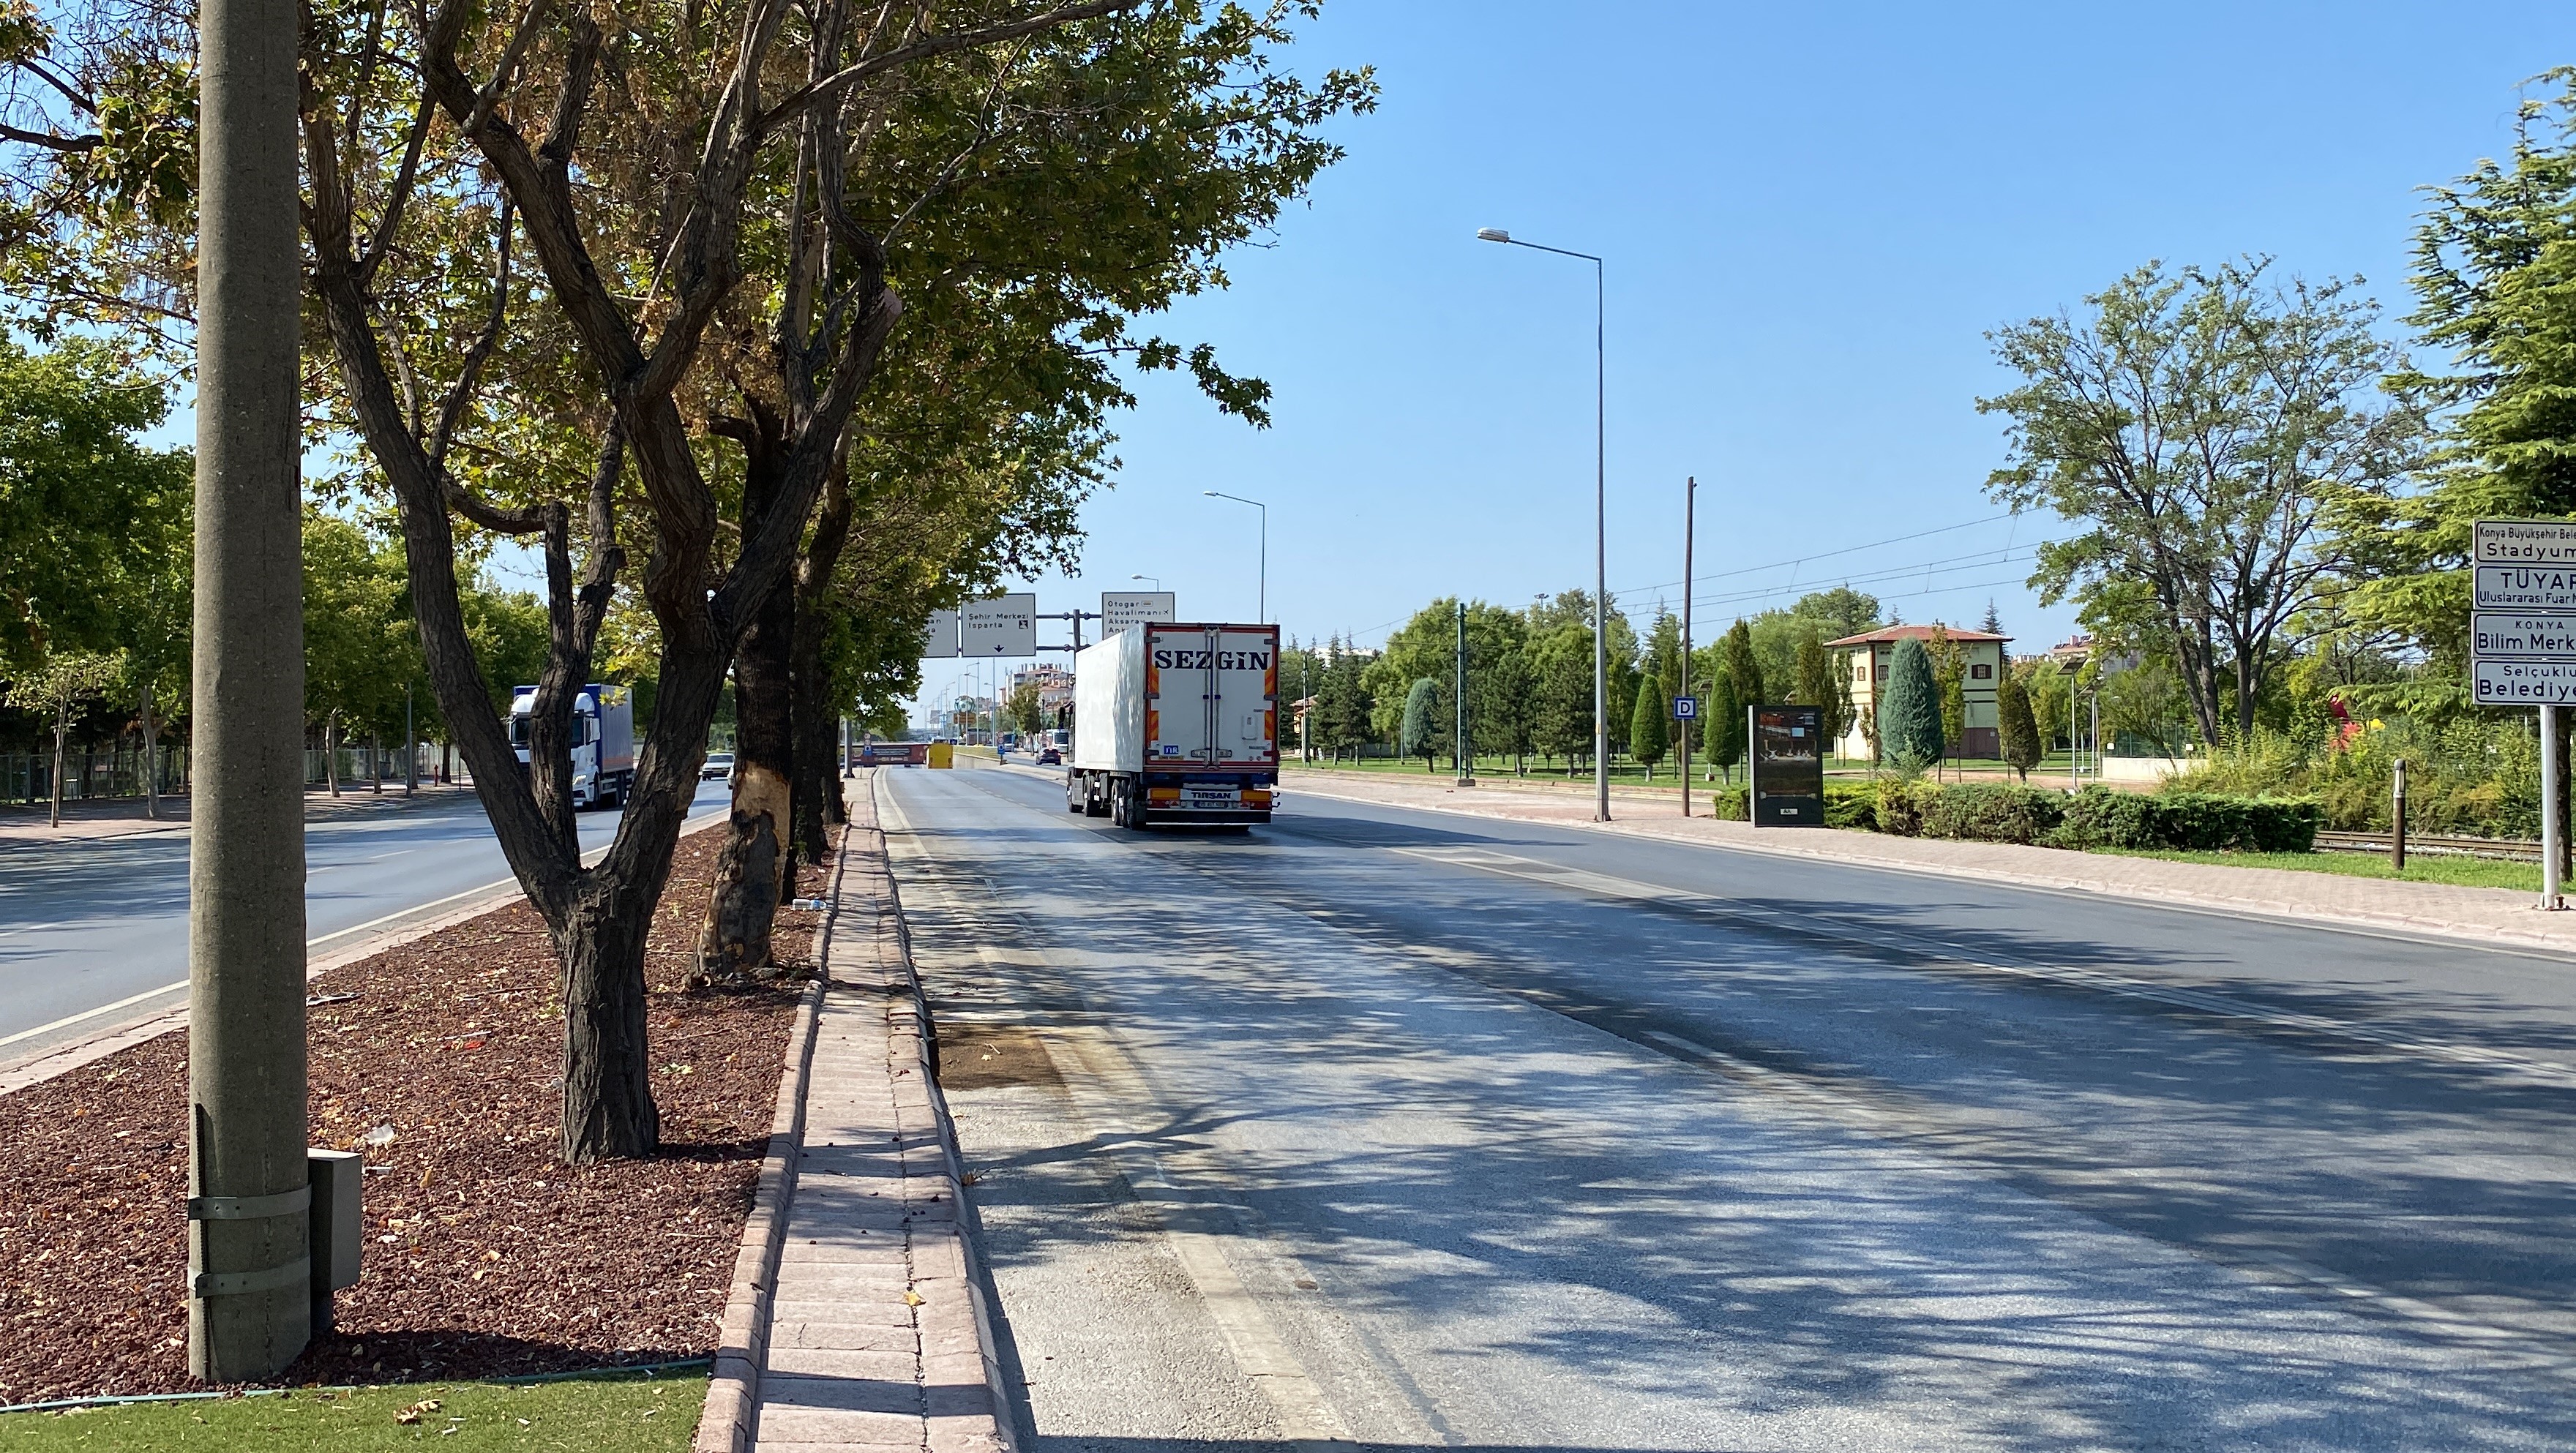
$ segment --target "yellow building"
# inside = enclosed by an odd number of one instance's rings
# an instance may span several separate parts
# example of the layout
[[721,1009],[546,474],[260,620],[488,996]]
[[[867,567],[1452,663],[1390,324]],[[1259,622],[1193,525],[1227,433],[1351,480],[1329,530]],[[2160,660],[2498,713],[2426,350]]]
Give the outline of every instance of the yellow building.
[[1948,744],[1951,756],[1992,760],[2000,756],[1996,692],[2001,672],[2007,668],[2004,648],[2011,637],[1977,630],[1919,625],[1897,625],[1828,642],[1827,648],[1842,653],[1843,669],[1849,672],[1855,721],[1838,750],[1847,757],[1867,757],[1871,752],[1861,724],[1874,716],[1878,694],[1887,680],[1897,644],[1909,639],[1928,643],[1938,628],[1961,650],[1964,664],[1965,728],[1961,742]]

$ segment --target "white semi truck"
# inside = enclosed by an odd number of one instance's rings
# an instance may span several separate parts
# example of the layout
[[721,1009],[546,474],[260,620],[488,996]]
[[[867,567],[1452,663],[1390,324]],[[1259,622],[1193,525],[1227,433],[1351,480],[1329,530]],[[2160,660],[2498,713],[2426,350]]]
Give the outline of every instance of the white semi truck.
[[1135,829],[1174,824],[1242,827],[1270,821],[1278,770],[1278,626],[1158,623],[1133,626],[1077,654],[1072,742],[1067,771],[1067,808]]
[[[582,687],[575,701],[571,753],[573,798],[576,808],[601,805],[623,806],[631,792],[636,766],[631,695],[625,687],[592,683]],[[529,761],[529,716],[538,687],[525,684],[514,688],[509,726],[516,757],[524,773]]]

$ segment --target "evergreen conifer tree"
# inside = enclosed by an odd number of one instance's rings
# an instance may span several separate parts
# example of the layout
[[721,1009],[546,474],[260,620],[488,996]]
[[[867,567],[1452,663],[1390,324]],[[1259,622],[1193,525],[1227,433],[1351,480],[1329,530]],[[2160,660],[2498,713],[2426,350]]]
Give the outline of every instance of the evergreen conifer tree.
[[1441,718],[1438,683],[1424,676],[1415,680],[1409,688],[1400,723],[1400,750],[1407,758],[1418,754],[1424,757],[1427,772],[1432,770],[1434,756],[1439,749],[1441,734]]
[[2027,782],[2027,772],[2041,760],[2042,739],[2021,674],[2007,668],[1998,684],[1997,699],[2000,751],[2005,761],[2014,768],[2020,780]]
[[1895,649],[1880,710],[1879,730],[1882,754],[1901,772],[1916,773],[1940,761],[1944,745],[1941,703],[1930,659],[1920,640],[1910,638],[1900,642]]
[[1743,757],[1748,729],[1746,705],[1737,692],[1730,672],[1718,671],[1710,684],[1708,705],[1700,725],[1706,736],[1706,761],[1724,772],[1728,781],[1732,781],[1733,768]]
[[1724,671],[1731,677],[1740,703],[1746,706],[1762,704],[1768,700],[1760,666],[1754,648],[1750,626],[1739,618],[1723,637],[1720,654]]
[[1650,674],[1642,677],[1638,684],[1628,733],[1630,754],[1646,766],[1649,779],[1656,764],[1664,757],[1669,742],[1666,718],[1671,707],[1656,677]]

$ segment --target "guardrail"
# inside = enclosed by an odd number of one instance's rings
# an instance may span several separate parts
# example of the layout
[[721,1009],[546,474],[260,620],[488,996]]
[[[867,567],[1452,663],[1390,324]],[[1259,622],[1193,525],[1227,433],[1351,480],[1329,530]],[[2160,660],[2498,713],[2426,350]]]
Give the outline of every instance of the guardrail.
[[[2539,862],[2543,844],[2533,840],[2499,839],[2408,832],[2407,849],[2410,855],[2421,854],[2482,857],[2507,860]],[[2384,832],[2318,831],[2314,837],[2317,850],[2387,855],[2391,850],[2391,834]]]

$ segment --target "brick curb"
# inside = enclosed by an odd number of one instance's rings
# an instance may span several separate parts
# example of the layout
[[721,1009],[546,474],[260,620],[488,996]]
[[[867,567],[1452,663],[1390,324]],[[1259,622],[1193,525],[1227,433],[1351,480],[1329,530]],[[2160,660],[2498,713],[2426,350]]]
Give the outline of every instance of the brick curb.
[[845,826],[835,856],[832,888],[815,948],[816,975],[801,996],[785,1056],[773,1121],[751,1211],[743,1231],[732,1284],[721,1320],[709,1385],[693,1447],[696,1453],[744,1453],[756,1420],[760,1365],[765,1361],[770,1315],[785,1238],[786,1215],[793,1193],[804,1140],[806,1102],[821,1004],[829,981],[829,956],[840,915],[841,890],[854,834]]
[[[1616,819],[1608,823],[1519,814],[1491,807],[1440,805],[1301,784],[1289,790],[1317,797],[1465,817],[1492,822],[1518,822],[1612,833],[1629,838],[1928,877],[1979,882],[2271,920],[2308,927],[2328,926],[2479,947],[2502,947],[2566,955],[2576,954],[2576,945],[2565,932],[2527,931],[2396,912],[2377,913],[2336,905],[2300,905],[2252,895],[2239,896],[2178,886],[2125,883],[2072,872],[2044,872],[1991,866],[1896,860],[1787,845],[1694,837]],[[2251,867],[2223,869],[2230,872],[2264,873],[2284,870]],[[2033,852],[2061,852],[2055,849],[2032,848]],[[1902,839],[1916,844],[1938,840]],[[2086,854],[2064,854],[2081,861]]]

